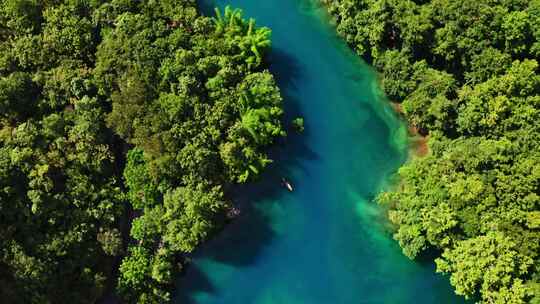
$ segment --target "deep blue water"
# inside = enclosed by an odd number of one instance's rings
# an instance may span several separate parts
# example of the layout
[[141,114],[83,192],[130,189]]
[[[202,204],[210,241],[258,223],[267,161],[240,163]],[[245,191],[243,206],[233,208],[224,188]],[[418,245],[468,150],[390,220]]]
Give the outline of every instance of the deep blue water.
[[[275,162],[258,183],[241,187],[233,197],[242,209],[241,217],[194,254],[193,261],[177,284],[176,303],[229,304],[431,303],[460,303],[464,301],[454,295],[447,279],[434,273],[434,264],[409,261],[401,252],[388,231],[383,212],[373,199],[405,160],[407,147],[405,126],[396,117],[377,87],[376,76],[336,35],[322,10],[310,0],[236,0],[222,1],[202,0],[200,4],[204,12],[211,13],[213,7],[229,5],[242,8],[246,17],[256,18],[258,24],[273,29],[273,47],[269,58],[271,69],[282,91],[288,120],[298,115],[305,117],[306,131],[302,135],[293,134],[273,149],[272,155]],[[296,190],[291,194],[279,185],[281,176],[289,177]]]

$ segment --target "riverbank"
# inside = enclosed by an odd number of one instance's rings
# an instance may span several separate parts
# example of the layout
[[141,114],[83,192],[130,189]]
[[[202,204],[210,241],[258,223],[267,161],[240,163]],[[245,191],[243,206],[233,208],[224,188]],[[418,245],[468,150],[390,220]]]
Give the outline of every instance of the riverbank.
[[[385,103],[389,103],[391,108],[395,111],[404,122],[407,125],[409,157],[423,157],[429,153],[429,147],[428,143],[429,139],[429,134],[422,134],[414,124],[407,120],[401,103],[390,100],[385,97],[378,99]],[[333,16],[327,11],[332,0],[315,0],[319,1],[320,5],[324,8],[325,12],[324,16],[321,18],[328,20],[328,23],[335,29],[336,33],[338,32],[337,27],[339,24],[334,16]],[[381,72],[375,70],[377,74],[377,87],[382,89],[382,75],[378,74]],[[348,44],[352,51],[354,51],[354,46]]]
[[[389,219],[397,226],[394,236],[408,257],[414,259],[434,249],[437,272],[448,275],[457,294],[482,302],[497,303],[530,303],[540,301],[538,266],[540,259],[538,221],[539,205],[531,202],[537,201],[538,174],[533,173],[539,162],[538,132],[540,84],[538,53],[540,32],[533,30],[540,28],[540,6],[535,0],[508,3],[483,0],[468,2],[359,0],[353,3],[347,0],[323,1],[337,21],[336,29],[354,50],[380,71],[380,85],[391,100],[402,102],[413,139],[414,146],[410,161],[404,164],[399,171],[400,185],[381,195],[381,203],[391,206]],[[419,136],[430,134],[431,138]]]
[[[247,303],[258,304],[275,303],[346,304],[364,302],[456,303],[446,280],[433,274],[433,265],[415,263],[405,258],[378,219],[381,210],[373,201],[374,197],[407,157],[407,148],[402,142],[406,137],[406,128],[389,107],[382,102],[375,75],[337,36],[329,24],[323,9],[314,1],[275,0],[271,1],[225,0],[219,1],[202,1],[205,7],[232,5],[243,9],[246,16],[256,18],[258,23],[271,28],[273,45],[269,55],[271,73],[275,75],[283,96],[286,115],[305,118],[305,132],[290,138],[270,155],[274,162],[259,181],[240,191],[238,200],[246,202],[246,210],[221,233],[193,254],[193,263],[178,281],[176,303],[216,304]],[[284,175],[294,183],[294,193],[278,185],[279,181]]]

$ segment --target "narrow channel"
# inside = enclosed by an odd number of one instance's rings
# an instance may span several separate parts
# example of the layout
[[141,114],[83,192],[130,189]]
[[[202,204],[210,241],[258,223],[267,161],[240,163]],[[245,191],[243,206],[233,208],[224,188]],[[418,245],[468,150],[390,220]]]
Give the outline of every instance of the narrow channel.
[[[284,142],[277,145],[272,153],[274,163],[258,182],[238,189],[234,198],[241,206],[242,215],[217,236],[195,253],[191,264],[177,283],[176,303],[220,304],[298,304],[421,303],[462,303],[462,299],[454,295],[447,278],[435,274],[433,263],[407,260],[391,237],[381,209],[373,200],[377,193],[387,185],[407,155],[406,127],[394,114],[377,86],[376,74],[351,51],[336,35],[323,10],[312,0],[204,0],[199,2],[205,13],[212,13],[214,5],[223,9],[227,5],[242,8],[245,16],[255,18],[258,24],[272,28],[272,51],[269,57],[271,68],[282,90],[288,121],[298,115],[305,118],[306,131],[302,134],[292,134]],[[295,189],[293,193],[280,186],[280,177],[288,177]]]

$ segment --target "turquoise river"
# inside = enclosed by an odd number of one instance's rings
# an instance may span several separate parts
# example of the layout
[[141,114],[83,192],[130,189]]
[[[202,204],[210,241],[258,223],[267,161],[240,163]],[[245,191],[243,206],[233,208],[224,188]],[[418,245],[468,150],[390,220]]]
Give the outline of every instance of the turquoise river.
[[[434,273],[433,263],[408,261],[391,237],[381,209],[374,201],[376,194],[384,188],[406,158],[407,146],[405,126],[394,114],[377,87],[376,76],[337,36],[322,8],[314,4],[314,0],[237,0],[221,1],[202,0],[200,4],[204,14],[212,14],[214,5],[222,8],[229,5],[243,9],[245,17],[254,17],[259,25],[272,28],[272,50],[268,57],[271,71],[275,76],[283,94],[287,121],[299,114],[305,118],[306,130],[302,135],[294,134],[276,145],[271,154],[274,162],[258,182],[237,189],[234,198],[242,210],[242,215],[193,255],[193,261],[178,281],[175,302],[179,304],[339,304],[382,303],[463,303],[454,295],[447,278]],[[286,176],[296,189],[292,193],[280,186],[281,176]]]

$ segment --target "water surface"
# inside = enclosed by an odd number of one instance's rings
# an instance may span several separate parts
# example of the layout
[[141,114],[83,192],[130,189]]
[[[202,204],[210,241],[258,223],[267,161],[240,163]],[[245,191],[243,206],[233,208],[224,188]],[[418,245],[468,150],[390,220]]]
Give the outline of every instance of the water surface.
[[[204,12],[211,13],[213,7],[229,5],[242,8],[246,16],[256,18],[258,24],[270,27],[273,31],[273,48],[268,60],[283,94],[288,121],[297,115],[305,117],[306,130],[303,134],[290,136],[271,151],[275,162],[258,183],[239,188],[234,198],[241,205],[242,216],[196,253],[192,263],[178,283],[176,303],[225,304],[297,304],[422,303],[461,303],[461,299],[454,296],[447,279],[435,274],[433,264],[413,262],[404,257],[385,226],[383,211],[372,200],[406,158],[406,133],[404,125],[395,116],[377,87],[375,74],[336,36],[323,11],[310,0],[204,0],[200,2]],[[289,177],[296,190],[291,194],[279,185],[281,176]]]

